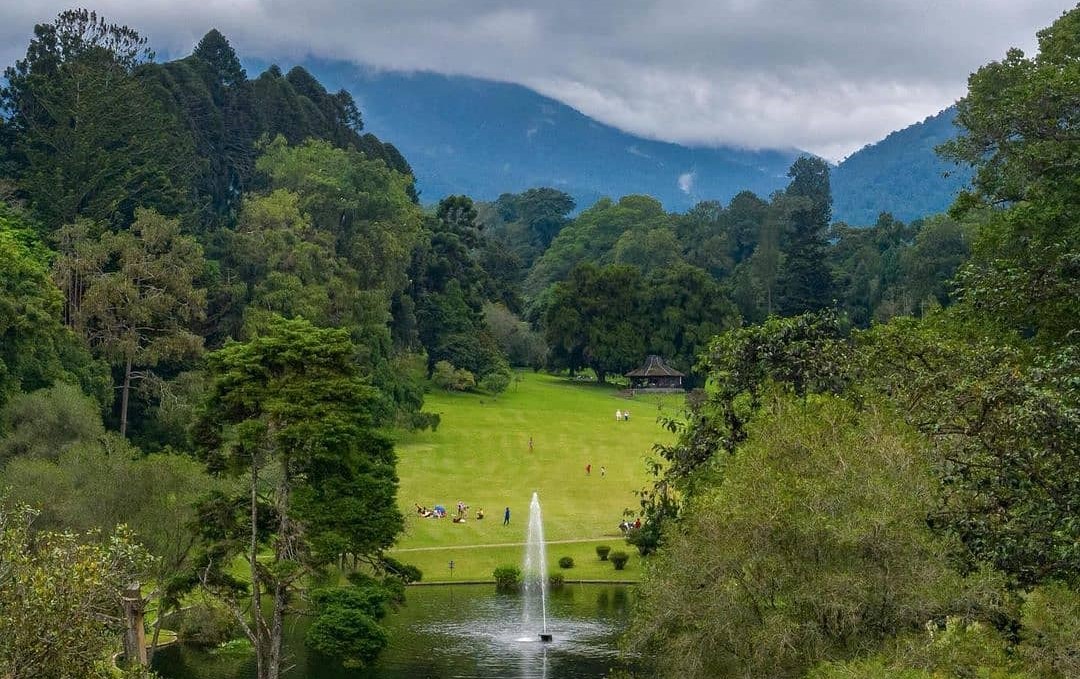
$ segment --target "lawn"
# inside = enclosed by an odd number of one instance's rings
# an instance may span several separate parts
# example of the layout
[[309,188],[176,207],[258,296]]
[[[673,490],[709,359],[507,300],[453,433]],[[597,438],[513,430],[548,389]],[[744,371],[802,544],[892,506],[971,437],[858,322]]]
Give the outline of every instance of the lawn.
[[[568,579],[634,578],[638,570],[636,552],[623,574],[595,558],[595,544],[609,544],[615,549],[624,548],[618,527],[624,509],[638,506],[634,491],[648,484],[645,461],[656,442],[669,442],[672,436],[657,423],[658,414],[675,414],[683,403],[680,396],[619,397],[615,389],[543,374],[521,372],[505,393],[495,398],[484,395],[434,391],[427,396],[425,410],[441,414],[442,421],[437,430],[402,434],[398,442],[401,507],[406,516],[406,530],[394,555],[423,569],[427,581],[451,580],[447,562],[455,560],[453,579],[490,579],[494,565],[520,562],[532,492],[539,492],[547,541],[590,540],[586,542],[548,545],[551,573],[560,571],[554,564],[560,556],[573,555],[579,566],[564,573]],[[466,524],[417,516],[415,503],[430,507],[441,503],[453,515],[459,500],[471,506]],[[630,421],[615,421],[615,410],[631,410]],[[511,525],[503,527],[503,508],[511,508]],[[486,519],[474,520],[478,508],[485,509]],[[592,464],[592,474],[586,475],[586,465]]]

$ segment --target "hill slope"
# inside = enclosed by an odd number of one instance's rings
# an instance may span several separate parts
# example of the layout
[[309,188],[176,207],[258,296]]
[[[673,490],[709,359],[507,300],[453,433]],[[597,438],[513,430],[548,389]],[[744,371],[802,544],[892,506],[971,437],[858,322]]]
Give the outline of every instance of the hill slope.
[[642,193],[657,197],[670,210],[685,210],[703,198],[727,200],[744,188],[766,195],[787,184],[786,171],[799,152],[795,149],[758,151],[734,148],[692,148],[633,136],[593,120],[570,107],[518,85],[424,73],[370,72],[350,65],[333,62],[311,62],[304,65],[332,89],[345,88],[353,94],[361,108],[367,129],[397,145],[414,168],[425,203],[451,193],[465,193],[480,200],[493,200],[503,192],[516,192],[536,186],[552,186],[573,195],[582,209],[600,197]]
[[834,218],[856,225],[873,224],[881,211],[889,211],[903,222],[946,210],[961,188],[970,181],[971,171],[937,157],[934,149],[937,145],[956,136],[958,130],[953,123],[956,111],[953,106],[933,116],[889,135],[881,141],[865,147],[842,162],[833,173]]

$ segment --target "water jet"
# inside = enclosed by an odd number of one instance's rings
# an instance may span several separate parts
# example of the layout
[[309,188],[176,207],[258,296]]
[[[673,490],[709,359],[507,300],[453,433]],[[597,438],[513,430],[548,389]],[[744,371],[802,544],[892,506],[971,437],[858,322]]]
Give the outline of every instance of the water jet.
[[550,642],[553,638],[547,629],[547,605],[548,583],[546,548],[543,531],[541,508],[537,492],[534,492],[531,499],[526,547],[523,568],[524,596],[523,617],[523,627],[527,633],[535,630],[537,623],[540,623],[539,637],[541,642]]

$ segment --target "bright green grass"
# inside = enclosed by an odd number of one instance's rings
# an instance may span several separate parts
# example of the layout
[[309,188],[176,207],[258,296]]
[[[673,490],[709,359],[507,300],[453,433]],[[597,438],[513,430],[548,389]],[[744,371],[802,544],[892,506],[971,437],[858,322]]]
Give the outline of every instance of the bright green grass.
[[[625,508],[637,508],[636,491],[648,483],[644,461],[656,442],[669,442],[672,436],[657,423],[659,413],[672,414],[683,404],[679,396],[620,398],[614,389],[587,383],[575,383],[559,377],[524,372],[500,397],[434,391],[426,397],[425,410],[441,414],[439,430],[404,434],[398,442],[399,501],[406,516],[406,530],[398,546],[402,549],[440,547],[440,551],[401,551],[397,556],[422,568],[428,581],[449,580],[447,561],[455,559],[454,579],[489,579],[495,565],[521,562],[521,547],[472,549],[467,546],[524,542],[531,492],[540,494],[547,540],[596,539],[590,544],[550,545],[547,552],[553,564],[562,555],[574,556],[582,565],[566,573],[568,578],[635,577],[636,555],[621,575],[604,562],[586,567],[595,544],[606,543],[617,549],[625,548],[617,527]],[[417,517],[415,505],[443,504],[452,515],[459,500],[471,506],[467,524]],[[631,421],[615,421],[614,411],[631,409]],[[511,508],[511,526],[502,527],[503,509]],[[478,507],[485,509],[485,520],[473,520]],[[585,475],[585,465],[592,464],[592,476]],[[527,445],[530,435],[535,443],[532,452]],[[600,474],[600,466],[606,466],[606,477]]]

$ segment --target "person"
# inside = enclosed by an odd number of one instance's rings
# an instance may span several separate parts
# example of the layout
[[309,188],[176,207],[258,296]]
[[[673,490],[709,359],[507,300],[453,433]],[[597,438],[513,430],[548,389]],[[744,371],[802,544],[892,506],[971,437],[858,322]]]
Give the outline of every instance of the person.
[[533,440],[532,436],[530,435],[528,442],[528,448],[530,452],[532,452],[534,447]]
[[621,520],[619,526],[621,533],[625,534],[628,530],[628,524],[625,520]]
[[510,511],[509,507],[506,507],[504,513],[504,519],[503,526],[505,526],[509,525],[510,519]]
[[621,409],[616,411],[615,416],[616,420],[619,421],[623,419],[623,417]]
[[606,468],[605,466],[601,466],[600,469],[601,477],[604,477],[606,474]]
[[641,521],[639,516],[635,521],[634,524],[634,528],[636,529],[640,529],[641,527]]
[[477,511],[476,519],[481,521],[484,517],[484,512],[483,508],[479,508]]
[[629,421],[630,417],[630,413],[629,410],[625,410],[627,411],[624,411],[624,419],[625,421]]
[[587,464],[585,468],[586,474],[588,477],[591,473],[591,463],[589,464]]

